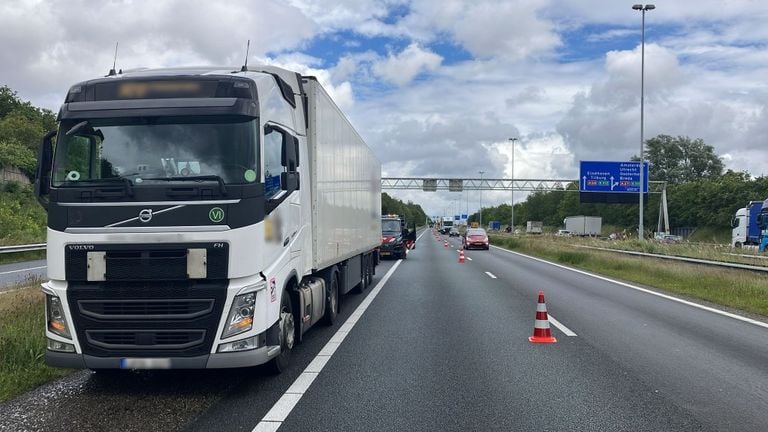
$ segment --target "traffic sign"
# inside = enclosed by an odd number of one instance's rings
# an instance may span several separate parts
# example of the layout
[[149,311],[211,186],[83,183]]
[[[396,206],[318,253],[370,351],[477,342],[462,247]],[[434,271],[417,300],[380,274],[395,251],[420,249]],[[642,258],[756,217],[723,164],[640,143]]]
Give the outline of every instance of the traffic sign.
[[[600,161],[580,161],[580,192],[625,193],[634,193],[636,194],[640,192],[640,161],[622,162]],[[644,164],[643,192],[648,193],[648,163],[647,160]]]

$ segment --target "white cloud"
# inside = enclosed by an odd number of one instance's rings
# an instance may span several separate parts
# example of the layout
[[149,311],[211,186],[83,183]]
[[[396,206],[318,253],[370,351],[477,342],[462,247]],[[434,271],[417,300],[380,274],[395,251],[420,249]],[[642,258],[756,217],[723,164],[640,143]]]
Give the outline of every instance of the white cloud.
[[[579,159],[624,159],[639,152],[639,49],[593,53],[594,46],[570,45],[568,32],[597,28],[585,41],[607,43],[639,32],[640,15],[623,2],[552,0],[412,0],[260,0],[257,7],[249,0],[218,3],[201,0],[102,2],[44,0],[0,3],[0,85],[8,85],[34,103],[56,110],[71,83],[105,74],[111,65],[114,41],[120,41],[119,67],[225,64],[236,66],[242,63],[247,38],[252,40],[250,63],[265,62],[316,76],[378,154],[388,175],[419,176],[475,176],[480,169],[497,178],[510,175],[509,136],[520,137],[515,156],[516,178],[575,178]],[[768,10],[762,2],[746,0],[703,0],[694,7],[684,2],[660,3],[646,18],[646,138],[660,133],[700,137],[724,154],[727,167],[762,174],[768,153],[768,53]],[[429,213],[439,214],[459,197],[466,206],[466,194],[406,192],[397,196],[423,203]],[[558,49],[585,54],[590,60],[562,63]],[[305,52],[319,36],[332,49]],[[486,194],[486,205],[505,201],[506,194]],[[470,196],[470,212],[477,207],[477,195]]]
[[391,54],[385,59],[375,62],[372,67],[374,72],[382,78],[399,86],[405,85],[412,81],[415,77],[421,73],[435,70],[441,63],[442,57],[428,50],[422,49],[417,43],[412,43],[402,51],[396,54]]

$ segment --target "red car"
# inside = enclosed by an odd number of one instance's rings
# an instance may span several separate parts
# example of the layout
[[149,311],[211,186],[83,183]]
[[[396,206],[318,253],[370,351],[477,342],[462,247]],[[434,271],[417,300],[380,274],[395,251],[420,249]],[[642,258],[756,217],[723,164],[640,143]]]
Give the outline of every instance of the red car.
[[484,229],[480,228],[469,228],[463,238],[463,248],[466,250],[474,248],[489,250],[489,239]]

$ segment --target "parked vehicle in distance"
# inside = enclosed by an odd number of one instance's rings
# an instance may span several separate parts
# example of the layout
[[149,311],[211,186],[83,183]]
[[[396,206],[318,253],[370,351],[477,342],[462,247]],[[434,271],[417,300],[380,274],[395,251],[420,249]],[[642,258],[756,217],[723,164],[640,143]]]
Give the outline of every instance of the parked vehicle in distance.
[[398,259],[406,259],[408,250],[415,248],[416,233],[415,226],[413,230],[409,230],[403,217],[396,215],[384,215],[381,220],[382,230],[381,244],[379,253],[382,258],[392,257]]
[[732,232],[731,247],[740,248],[745,245],[759,245],[761,240],[761,229],[759,225],[758,218],[763,208],[763,201],[750,201],[746,207],[738,209],[731,222]]
[[543,230],[543,222],[541,221],[527,221],[526,226],[526,233],[529,234],[542,234]]
[[450,230],[454,225],[453,223],[454,221],[452,217],[447,216],[442,218],[441,228],[440,229],[440,233],[445,234],[449,234]]
[[455,226],[450,228],[449,235],[451,237],[456,237],[460,236],[460,232]]
[[570,232],[574,236],[600,236],[602,229],[602,218],[598,216],[583,216],[569,216],[564,219],[564,229]]
[[555,236],[562,237],[571,237],[572,235],[570,231],[569,230],[561,229],[555,233]]
[[656,233],[654,239],[662,243],[678,243],[683,241],[683,237],[678,235],[674,235],[665,233]]
[[487,234],[485,230],[481,228],[469,228],[465,234],[463,238],[463,248],[467,250],[475,248],[476,249],[482,249],[489,250],[489,239]]

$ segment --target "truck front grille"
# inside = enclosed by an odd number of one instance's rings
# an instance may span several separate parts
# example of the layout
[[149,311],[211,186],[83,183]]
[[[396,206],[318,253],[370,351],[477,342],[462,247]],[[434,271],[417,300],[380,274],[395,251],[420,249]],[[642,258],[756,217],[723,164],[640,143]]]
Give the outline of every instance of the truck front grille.
[[99,357],[192,357],[210,354],[222,313],[225,307],[227,280],[189,280],[183,281],[125,282],[111,281],[95,283],[71,282],[67,290],[68,300],[75,329],[84,354]]
[[80,313],[92,318],[107,320],[156,319],[190,319],[202,316],[211,312],[213,308],[215,299],[207,299],[172,300],[160,299],[119,299],[117,300],[81,300],[77,302]]
[[86,330],[86,336],[89,344],[106,349],[131,349],[154,350],[185,349],[203,344],[207,330]]

